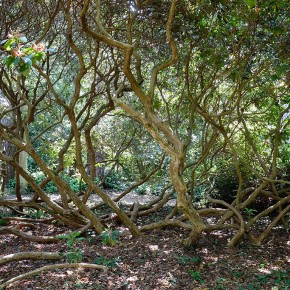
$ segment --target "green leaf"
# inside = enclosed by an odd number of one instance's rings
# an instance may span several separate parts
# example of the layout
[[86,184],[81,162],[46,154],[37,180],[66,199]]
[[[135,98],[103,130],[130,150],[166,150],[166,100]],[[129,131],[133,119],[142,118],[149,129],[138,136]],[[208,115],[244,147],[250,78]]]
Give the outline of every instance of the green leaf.
[[8,69],[14,64],[16,58],[12,56],[10,56],[6,58],[6,65]]
[[25,64],[20,65],[19,70],[19,72],[25,76],[28,76],[30,72],[30,66],[28,64],[24,63]]
[[114,233],[111,234],[111,239],[114,240],[120,235],[120,231],[116,230],[112,232]]
[[68,252],[67,258],[69,263],[73,262],[75,256],[74,253],[70,252],[69,254]]
[[19,70],[21,73],[30,68],[29,67],[25,62],[24,64],[20,65]]
[[257,0],[244,0],[247,5],[249,9],[252,8],[257,5]]
[[39,53],[35,53],[34,58],[35,59],[38,61],[41,61],[45,54],[44,52],[37,52]]
[[32,63],[31,59],[30,59],[26,57],[22,57],[22,59],[29,67],[33,64]]
[[8,41],[8,39],[4,39],[6,40],[2,40],[0,43],[0,45],[2,45]]
[[0,218],[0,226],[5,226],[9,224],[9,222]]
[[23,49],[23,53],[24,52],[28,54],[32,52],[34,52],[34,50],[30,47]]
[[32,53],[28,55],[27,58],[31,59],[32,61],[33,57],[34,59],[35,53]]
[[14,66],[17,66],[20,62],[20,57],[16,57],[14,62]]
[[19,36],[19,41],[22,42],[27,42],[27,38],[25,36],[21,36],[20,38]]
[[8,51],[12,50],[11,49],[11,46],[17,41],[13,38],[10,39],[6,41],[8,42],[5,43],[4,48]]
[[30,73],[30,69],[27,69],[22,72],[22,73],[24,76],[28,76]]
[[12,66],[11,65],[17,66],[19,64],[20,60],[20,58],[18,57],[9,56],[5,59],[5,63],[8,69]]

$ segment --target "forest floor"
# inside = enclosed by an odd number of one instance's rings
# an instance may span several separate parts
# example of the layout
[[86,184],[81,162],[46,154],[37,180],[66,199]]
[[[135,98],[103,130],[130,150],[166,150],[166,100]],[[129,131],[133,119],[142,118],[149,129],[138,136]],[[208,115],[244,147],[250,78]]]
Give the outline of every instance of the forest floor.
[[[218,231],[204,235],[197,245],[188,248],[182,247],[182,241],[189,233],[177,228],[169,228],[145,233],[141,236],[136,238],[124,234],[119,236],[115,247],[110,247],[102,243],[102,238],[98,236],[88,236],[73,246],[82,252],[82,262],[101,264],[109,267],[108,271],[89,269],[60,269],[48,271],[15,283],[6,289],[28,290],[41,289],[57,290],[62,289],[79,289],[86,290],[101,289],[105,290],[130,289],[150,290],[175,289],[187,290],[196,289],[269,289],[273,290],[282,289],[290,289],[290,238],[284,229],[276,228],[260,247],[254,246],[247,240],[243,240],[237,247],[227,247],[228,232]],[[0,258],[9,254],[26,251],[39,251],[68,252],[69,250],[66,240],[62,239],[58,243],[50,244],[40,244],[27,241],[12,235],[1,235],[0,240]],[[23,261],[11,262],[0,266],[0,284],[18,275],[38,268],[47,265],[61,262],[49,261],[31,261]],[[30,234],[41,236],[50,236],[67,234],[72,229],[56,224],[35,224],[36,228],[22,230]],[[141,223],[158,221],[168,213],[169,207],[160,212],[141,219]],[[125,228],[117,228],[122,232]]]

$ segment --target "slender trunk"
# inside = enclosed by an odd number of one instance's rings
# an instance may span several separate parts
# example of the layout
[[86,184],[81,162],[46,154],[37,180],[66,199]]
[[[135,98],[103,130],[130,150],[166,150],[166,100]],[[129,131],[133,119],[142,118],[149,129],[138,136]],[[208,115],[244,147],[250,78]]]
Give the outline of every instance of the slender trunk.
[[183,212],[192,224],[193,229],[188,238],[184,242],[185,245],[188,246],[197,242],[206,226],[204,224],[197,211],[193,206],[190,199],[187,195],[187,188],[185,183],[182,178],[183,164],[182,159],[177,157],[173,157],[170,166],[170,173],[172,182],[177,194],[177,204],[178,208]]
[[6,163],[3,161],[1,161],[0,178],[1,187],[0,191],[3,192],[4,192],[5,187],[6,183]]
[[[27,163],[27,159],[28,157],[26,152],[25,151],[21,151],[19,154],[19,164],[26,172],[27,170],[28,165]],[[19,180],[20,192],[23,193],[27,188],[28,184],[26,180],[21,176],[20,175]]]
[[[15,174],[15,192],[17,200],[20,202],[22,201],[21,187],[20,184],[20,175],[18,171],[16,171]],[[19,163],[19,153],[17,153],[17,155],[15,157],[17,163]],[[18,210],[22,212],[23,211],[23,207],[19,207],[19,209]]]

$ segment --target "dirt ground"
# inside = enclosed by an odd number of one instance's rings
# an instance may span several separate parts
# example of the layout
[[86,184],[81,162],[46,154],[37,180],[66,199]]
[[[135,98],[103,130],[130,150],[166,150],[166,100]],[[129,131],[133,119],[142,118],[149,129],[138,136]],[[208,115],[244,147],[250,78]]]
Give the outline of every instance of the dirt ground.
[[[264,243],[260,247],[252,246],[248,240],[243,240],[238,246],[233,248],[227,246],[228,232],[218,231],[204,235],[197,245],[188,248],[182,247],[182,241],[189,232],[177,228],[173,229],[165,229],[148,232],[137,238],[133,238],[129,235],[119,236],[115,247],[110,247],[102,243],[102,237],[89,235],[73,246],[82,253],[82,262],[101,264],[110,267],[107,272],[91,269],[61,269],[48,271],[22,280],[5,289],[29,290],[40,289],[54,290],[63,289],[104,289],[136,289],[145,290],[180,289],[184,290],[199,289],[269,289],[273,290],[282,289],[290,289],[290,238],[285,229],[276,228]],[[12,235],[1,235],[0,240],[0,258],[8,254],[25,251],[58,251],[65,252],[69,250],[65,239],[55,244],[40,244],[27,241]],[[13,277],[45,265],[56,263],[55,261],[19,261],[5,264],[0,267],[0,282],[4,282]],[[22,229],[29,234],[52,236],[68,233],[71,229],[64,226],[37,224],[35,229]],[[153,214],[145,218],[155,222],[160,218],[160,214]],[[119,226],[118,230],[122,231],[125,229]]]

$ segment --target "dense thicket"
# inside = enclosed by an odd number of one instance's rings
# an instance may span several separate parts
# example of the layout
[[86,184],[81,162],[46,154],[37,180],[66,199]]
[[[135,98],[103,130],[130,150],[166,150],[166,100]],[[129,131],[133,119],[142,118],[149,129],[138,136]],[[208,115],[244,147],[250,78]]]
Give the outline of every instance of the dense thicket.
[[[33,208],[78,229],[92,228],[102,234],[105,222],[95,214],[101,204],[87,204],[90,194],[97,194],[113,213],[112,218],[116,218],[135,235],[147,230],[169,226],[178,226],[190,231],[184,244],[189,245],[197,241],[205,231],[231,229],[230,245],[235,245],[242,237],[247,236],[258,245],[279,222],[286,228],[289,223],[289,144],[290,140],[289,101],[289,6],[287,1],[156,1],[152,0],[118,1],[7,1],[1,4],[1,55],[3,60],[0,71],[1,122],[0,131],[3,199],[0,205],[20,210]],[[177,203],[165,220],[138,228],[136,220],[162,208],[170,198]],[[151,194],[156,196],[150,204],[140,205],[136,201],[133,208],[121,208],[118,201],[133,190],[141,194]],[[121,193],[117,199],[111,199],[103,189],[113,188]],[[17,200],[4,200],[8,185],[16,194]],[[255,226],[262,219],[266,226],[259,235],[255,235]],[[31,192],[29,201],[21,199],[24,190]],[[58,192],[60,201],[53,200],[48,192]]]

